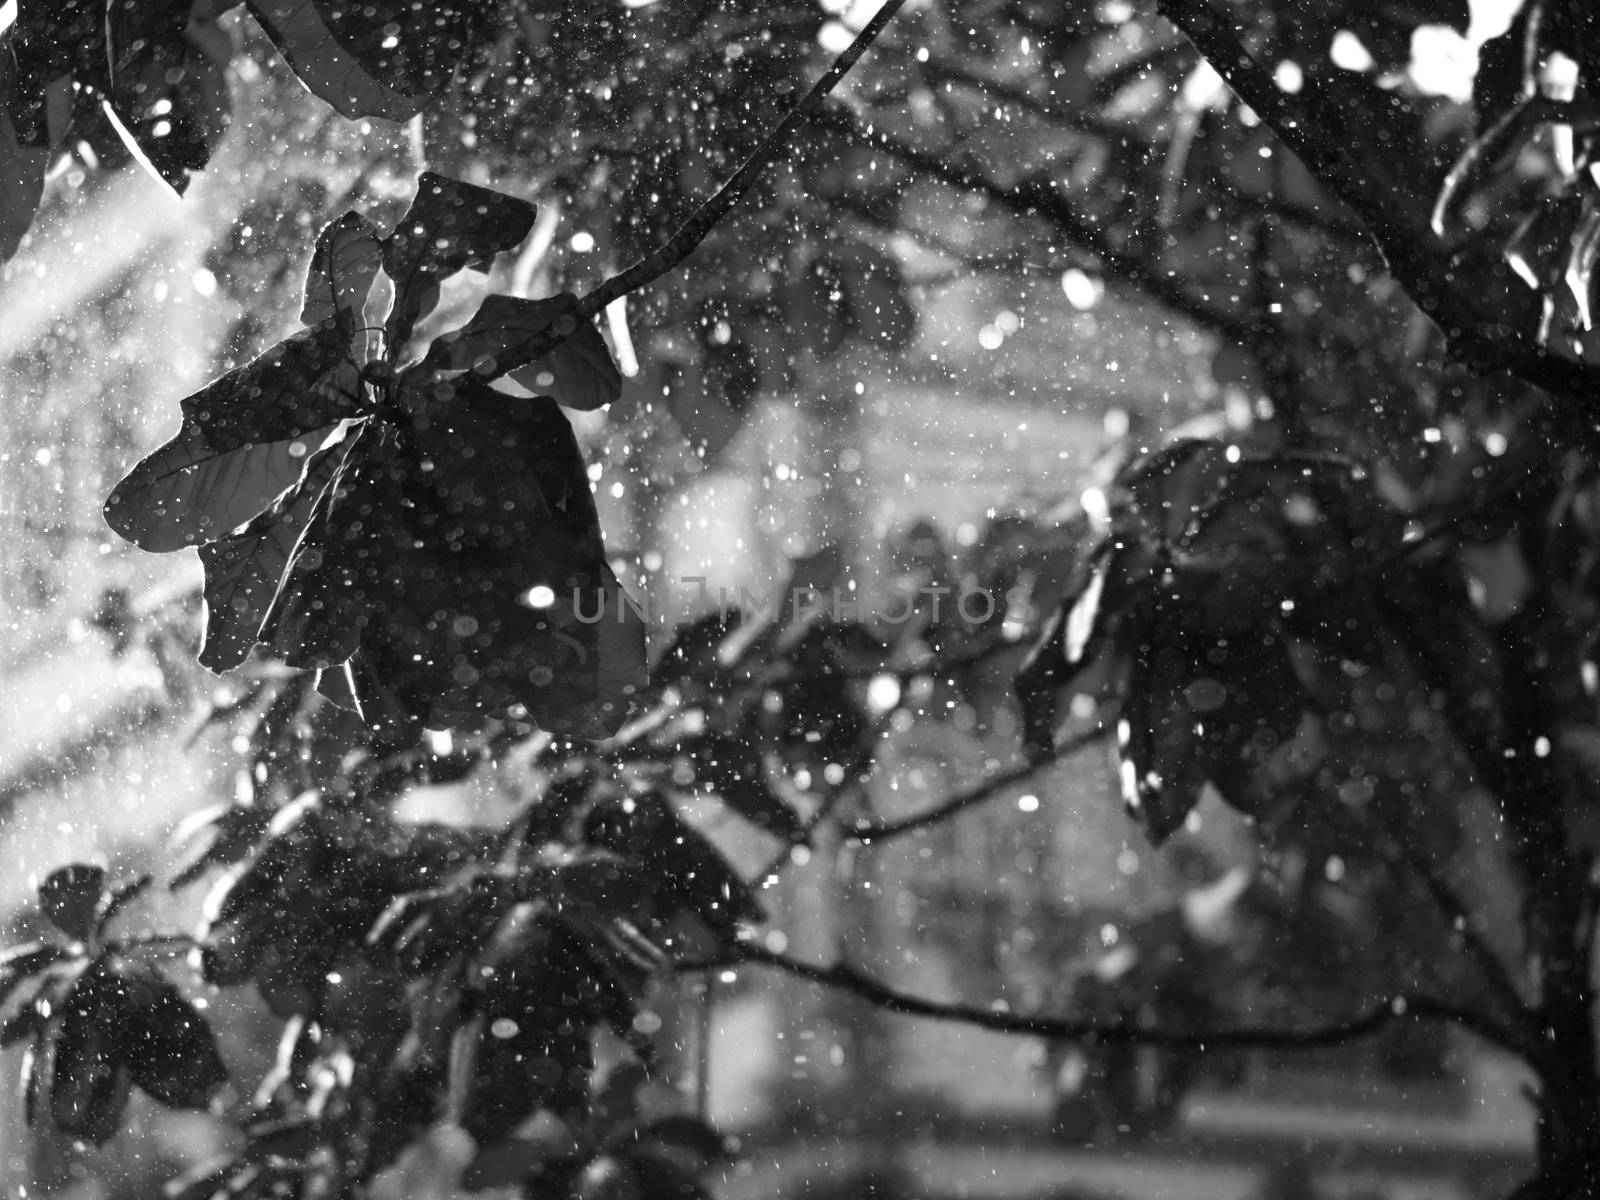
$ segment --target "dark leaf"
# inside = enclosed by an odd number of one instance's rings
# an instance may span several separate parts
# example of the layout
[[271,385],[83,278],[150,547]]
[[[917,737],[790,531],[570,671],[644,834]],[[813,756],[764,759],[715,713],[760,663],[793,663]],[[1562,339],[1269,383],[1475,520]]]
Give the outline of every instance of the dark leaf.
[[623,1132],[622,1136],[614,1138],[614,1143],[620,1146],[626,1139],[645,1144],[653,1143],[696,1162],[702,1169],[729,1157],[729,1148],[726,1139],[704,1120],[691,1115],[671,1115],[653,1120]]
[[495,255],[519,245],[531,231],[536,209],[522,199],[425,171],[418,179],[418,190],[410,207],[384,244],[383,267],[395,284],[394,306],[385,329],[391,359],[404,347],[419,316],[434,303],[441,280],[465,268],[487,270]]
[[797,338],[817,357],[826,358],[839,348],[849,330],[844,282],[832,258],[823,257],[816,260],[795,279],[787,287],[787,324]]
[[761,381],[759,368],[753,350],[744,342],[735,340],[724,344],[713,344],[704,350],[702,363],[708,391],[721,398],[734,413],[741,414],[746,411],[757,396]]
[[123,538],[150,552],[171,552],[215,540],[246,524],[301,479],[309,458],[332,429],[314,431],[310,437],[247,445],[231,451],[214,451],[196,427],[187,424],[173,440],[143,460],[115,487],[103,511],[108,525]]
[[190,0],[112,0],[107,9],[107,41],[110,58],[109,116],[132,154],[179,195],[186,191],[191,174],[203,170],[222,131],[226,113],[216,113],[215,105],[226,102],[226,91],[220,84],[220,70],[231,56],[231,43],[224,33],[217,43],[214,22],[204,21],[194,37],[190,37]]
[[121,1031],[126,1059],[135,1084],[157,1101],[174,1108],[203,1108],[230,1081],[207,1022],[176,986],[148,964],[117,963],[117,978],[127,997],[125,1023]]
[[229,450],[251,443],[277,442],[309,435],[342,420],[362,415],[365,408],[358,368],[350,355],[350,322],[337,318],[294,333],[246,364],[218,378],[181,402],[183,414],[202,434],[207,445],[217,450]]
[[[372,117],[404,122],[420,111],[425,97],[393,85],[389,80],[369,72],[358,57],[332,34],[316,0],[248,0],[248,8],[304,86],[344,116],[353,119]],[[335,11],[344,12],[343,6],[329,5]],[[350,11],[359,13],[359,9],[351,4]]]
[[106,871],[101,867],[85,864],[72,864],[53,871],[38,887],[38,898],[41,911],[55,927],[75,940],[85,940],[93,936],[98,923],[97,915],[105,890]]
[[[488,296],[472,319],[459,330],[436,339],[423,362],[423,368],[438,371],[472,371],[479,379],[490,380],[506,375],[538,395],[548,396],[564,407],[587,412],[609,404],[620,396],[622,379],[607,346],[592,323],[575,317],[576,297],[566,293],[544,300],[529,300],[498,294]],[[561,344],[530,363],[524,348],[553,325],[571,332]]]
[[440,386],[418,406],[428,415],[408,431],[386,424],[365,428],[302,540],[262,630],[262,639],[294,666],[337,667],[361,650],[364,667],[349,680],[362,704],[364,679],[377,680],[415,718],[441,727],[478,713],[531,719],[550,731],[600,738],[616,730],[645,681],[642,624],[605,562],[593,498],[580,451],[566,419],[550,399],[508,397],[471,378]]
[[358,324],[382,260],[383,250],[374,226],[361,214],[351,211],[326,226],[319,237],[308,271],[300,320],[308,326],[315,326],[336,319],[346,330]]
[[679,915],[697,917],[722,935],[730,935],[737,922],[759,918],[761,910],[752,893],[714,844],[683,820],[667,799],[653,793],[597,807],[585,822],[585,837],[591,844],[641,864],[645,874],[644,893],[663,910],[659,915],[668,920]]
[[130,1013],[127,995],[105,959],[85,970],[63,1003],[61,1018],[54,1031],[54,1051],[49,1093],[50,1108],[55,1126],[65,1133],[100,1145],[117,1132],[132,1088],[132,1076],[127,1063],[126,1023]]
[[712,737],[696,756],[695,773],[697,782],[710,789],[729,807],[756,826],[781,839],[796,840],[802,835],[804,827],[797,813],[776,794],[770,785],[765,764],[757,748],[750,745],[748,736],[740,735]]
[[523,1184],[544,1173],[548,1164],[575,1157],[580,1148],[575,1138],[568,1134],[544,1138],[520,1136],[487,1147],[479,1152],[462,1177],[462,1187],[469,1192]]
[[13,256],[31,224],[43,192],[44,178],[51,155],[50,147],[31,147],[23,144],[11,116],[0,105],[0,262]]
[[915,315],[904,287],[899,264],[888,255],[864,243],[853,243],[833,250],[834,273],[843,287],[847,310],[846,323],[852,333],[882,348],[898,350],[908,346],[915,334]]
[[147,551],[168,552],[217,539],[244,525],[302,477],[308,458],[327,438],[337,422],[360,414],[361,395],[357,370],[350,358],[347,335],[335,322],[297,333],[244,366],[222,376],[182,402],[183,425],[174,439],[144,459],[115,488],[105,506],[105,519],[117,533]]
[[346,445],[341,443],[322,450],[310,460],[304,478],[243,529],[200,547],[200,557],[205,573],[204,597],[208,619],[198,661],[212,671],[222,672],[242,663],[256,642],[263,621],[286,570],[296,543],[342,462]]
[[66,958],[66,951],[53,944],[36,942],[12,947],[0,954],[0,1007],[6,1003],[16,989],[42,971]]

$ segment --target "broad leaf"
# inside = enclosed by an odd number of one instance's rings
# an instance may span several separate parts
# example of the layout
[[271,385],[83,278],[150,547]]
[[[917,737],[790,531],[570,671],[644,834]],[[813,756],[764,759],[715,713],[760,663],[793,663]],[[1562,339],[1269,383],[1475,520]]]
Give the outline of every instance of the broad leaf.
[[13,256],[30,226],[43,192],[44,177],[51,155],[48,147],[35,148],[22,144],[11,116],[0,105],[0,262]]
[[392,85],[389,81],[368,72],[358,57],[331,33],[315,0],[247,0],[252,14],[304,86],[344,116],[353,119],[372,117],[405,122],[421,110],[424,98]]
[[163,553],[215,540],[244,525],[300,479],[309,456],[325,442],[338,422],[361,414],[362,394],[358,371],[349,355],[347,335],[339,322],[328,322],[284,340],[245,366],[225,374],[182,402],[184,422],[176,437],[142,461],[114,489],[105,507],[106,522],[123,537],[146,550]]
[[106,871],[101,867],[78,863],[54,870],[38,887],[37,892],[41,912],[60,930],[75,940],[85,940],[94,934],[100,902],[105,892]]
[[308,523],[313,510],[343,460],[343,443],[318,452],[306,470],[305,477],[241,530],[200,547],[200,557],[205,573],[204,597],[207,616],[204,641],[198,657],[201,664],[218,673],[239,665],[249,654],[299,538]]
[[348,662],[359,647],[362,629],[373,621],[385,582],[393,579],[394,539],[404,534],[394,444],[382,427],[371,423],[359,432],[334,478],[316,501],[260,629],[260,640],[293,667],[326,669]]
[[136,1085],[157,1101],[172,1108],[203,1108],[230,1080],[207,1022],[175,986],[150,965],[118,962],[117,978],[127,998],[125,1023],[121,1029],[128,1067]]
[[350,211],[328,225],[320,236],[308,270],[301,319],[309,327],[340,317],[357,324],[382,260],[382,247],[375,228],[362,214]]
[[186,423],[178,436],[141,462],[113,491],[104,508],[105,521],[118,534],[146,551],[168,553],[215,540],[246,524],[300,479],[309,457],[332,432],[332,427],[314,431],[306,438],[246,445],[233,451],[215,451],[195,426]]
[[60,1022],[53,1023],[54,1043],[49,1082],[49,1105],[54,1124],[62,1132],[100,1145],[117,1132],[131,1092],[132,1077],[126,1062],[126,996],[103,959],[90,966],[75,984],[62,1007]]
[[[507,374],[530,392],[550,397],[564,407],[586,412],[607,405],[620,397],[622,378],[604,341],[593,324],[575,317],[576,298],[569,293],[538,301],[496,294],[487,297],[471,320],[460,329],[435,340],[421,366],[436,371],[471,371],[480,379],[491,380]],[[568,337],[553,349],[530,363],[526,349],[554,325],[558,332],[569,330]]]
[[207,61],[185,36],[191,6],[188,0],[114,0],[107,6],[106,25],[110,66],[109,115],[131,153],[179,195],[187,188],[190,174],[204,169],[212,151],[204,129],[191,108],[192,94],[181,86]]
[[395,284],[395,304],[385,326],[391,361],[408,340],[417,318],[437,300],[439,281],[465,268],[487,270],[495,255],[519,245],[532,229],[536,209],[522,199],[423,171],[412,204],[384,244],[383,267]]
[[473,713],[531,719],[550,731],[604,737],[622,724],[632,696],[645,684],[642,624],[605,563],[593,498],[579,447],[558,407],[546,398],[509,397],[470,377],[438,385],[424,403],[427,418],[404,431],[386,423],[365,428],[303,537],[262,630],[262,639],[293,666],[326,668],[342,665],[361,650],[361,667],[341,681],[340,700],[367,706],[369,681],[393,692],[393,697],[372,696],[379,711],[397,701],[417,719],[448,726]]
[[0,1005],[6,1004],[15,990],[40,972],[66,958],[66,952],[54,943],[33,942],[9,948],[0,954]]
[[222,452],[250,443],[280,441],[302,436],[362,413],[363,399],[359,371],[350,354],[350,323],[335,319],[295,333],[242,366],[224,374],[181,402],[184,418],[202,432],[207,445]]

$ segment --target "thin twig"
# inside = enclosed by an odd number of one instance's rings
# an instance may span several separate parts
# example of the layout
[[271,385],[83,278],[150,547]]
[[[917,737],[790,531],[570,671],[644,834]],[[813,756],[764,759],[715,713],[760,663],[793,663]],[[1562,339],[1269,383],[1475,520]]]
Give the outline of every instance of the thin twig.
[[960,812],[995,798],[1007,788],[1028,778],[1074,752],[1110,736],[1110,728],[1099,727],[1079,734],[1053,749],[1050,754],[989,777],[949,798],[929,810],[894,820],[862,821],[845,830],[847,840],[860,843],[880,842],[940,823]]
[[1352,1017],[1329,1024],[1292,1027],[1188,1029],[1138,1020],[1103,1020],[1020,1014],[1001,1008],[941,1002],[898,991],[844,964],[826,966],[799,961],[746,941],[722,960],[699,960],[677,964],[677,971],[730,969],[745,965],[765,966],[814,983],[850,992],[885,1010],[904,1015],[971,1025],[997,1032],[1059,1040],[1091,1040],[1106,1044],[1131,1044],[1194,1049],[1241,1047],[1268,1049],[1311,1049],[1338,1045],[1371,1034],[1400,1019],[1455,1024],[1492,1043],[1522,1056],[1528,1052],[1526,1040],[1487,1016],[1426,995],[1397,994]]
[[645,287],[677,267],[696,249],[760,175],[772,163],[796,130],[813,118],[823,102],[902,7],[906,0],[885,0],[880,9],[800,101],[793,106],[719,190],[697,208],[664,245],[618,275],[607,280],[578,300],[569,317],[552,324],[511,355],[502,356],[496,366],[504,373],[540,359],[573,334],[578,322],[592,320],[614,301]]

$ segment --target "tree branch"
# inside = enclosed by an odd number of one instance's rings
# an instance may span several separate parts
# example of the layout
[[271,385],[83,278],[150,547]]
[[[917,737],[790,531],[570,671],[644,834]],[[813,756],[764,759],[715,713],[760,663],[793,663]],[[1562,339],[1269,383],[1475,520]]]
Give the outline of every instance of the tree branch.
[[[1292,95],[1277,86],[1271,66],[1260,61],[1246,46],[1235,18],[1203,0],[1158,0],[1159,11],[1180,28],[1232,88],[1316,174],[1321,182],[1359,214],[1380,245],[1390,271],[1421,311],[1443,331],[1456,358],[1482,372],[1508,371],[1567,400],[1571,428],[1593,437],[1584,404],[1600,387],[1600,370],[1553,354],[1540,343],[1541,303],[1539,293],[1520,285],[1497,255],[1471,246],[1450,250],[1428,228],[1428,198],[1424,196],[1414,222],[1395,219],[1406,211],[1407,190],[1422,178],[1393,114],[1408,111],[1401,97],[1384,92],[1355,112],[1329,94],[1334,84],[1326,72],[1306,65],[1303,89]],[[1358,144],[1391,146],[1389,160],[1350,161],[1346,148],[1353,143],[1348,131],[1352,121],[1374,122],[1390,135],[1379,139],[1376,129],[1363,132]]]
[[1020,215],[1046,218],[1068,238],[1085,247],[1102,261],[1103,269],[1149,295],[1152,299],[1233,341],[1245,344],[1253,334],[1252,322],[1211,308],[1176,282],[1176,278],[1114,247],[1107,236],[1053,189],[1034,180],[1008,186],[973,169],[949,161],[906,144],[876,128],[863,127],[848,113],[835,111],[819,117],[817,123],[845,131],[939,181],[980,193]]
[[736,968],[743,965],[764,966],[810,982],[849,992],[889,1012],[973,1026],[996,1032],[1058,1040],[1091,1040],[1106,1044],[1132,1044],[1191,1049],[1242,1048],[1305,1050],[1339,1045],[1374,1033],[1400,1019],[1454,1024],[1495,1045],[1524,1057],[1529,1050],[1523,1037],[1489,1017],[1429,996],[1398,994],[1350,1018],[1329,1024],[1294,1027],[1188,1029],[1137,1020],[1112,1021],[1019,1014],[1004,1009],[941,1002],[901,992],[844,964],[825,966],[803,962],[745,941],[725,958],[677,963],[678,972]]

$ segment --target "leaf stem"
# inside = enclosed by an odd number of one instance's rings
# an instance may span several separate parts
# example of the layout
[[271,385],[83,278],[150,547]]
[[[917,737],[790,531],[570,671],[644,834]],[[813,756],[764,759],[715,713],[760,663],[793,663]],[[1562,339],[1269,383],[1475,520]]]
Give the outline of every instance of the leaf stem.
[[770,951],[753,942],[743,942],[720,959],[678,963],[678,971],[697,971],[753,965],[764,966],[810,982],[850,992],[887,1011],[903,1015],[964,1024],[1003,1033],[1066,1041],[1090,1040],[1105,1044],[1128,1044],[1197,1049],[1236,1047],[1271,1049],[1310,1049],[1339,1045],[1373,1033],[1398,1020],[1414,1020],[1455,1024],[1520,1056],[1529,1052],[1524,1038],[1488,1016],[1431,996],[1398,993],[1350,1017],[1329,1023],[1296,1027],[1247,1027],[1188,1028],[1135,1018],[1106,1020],[1017,1013],[1005,1008],[937,1001],[896,990],[846,964],[824,965],[809,963]]

